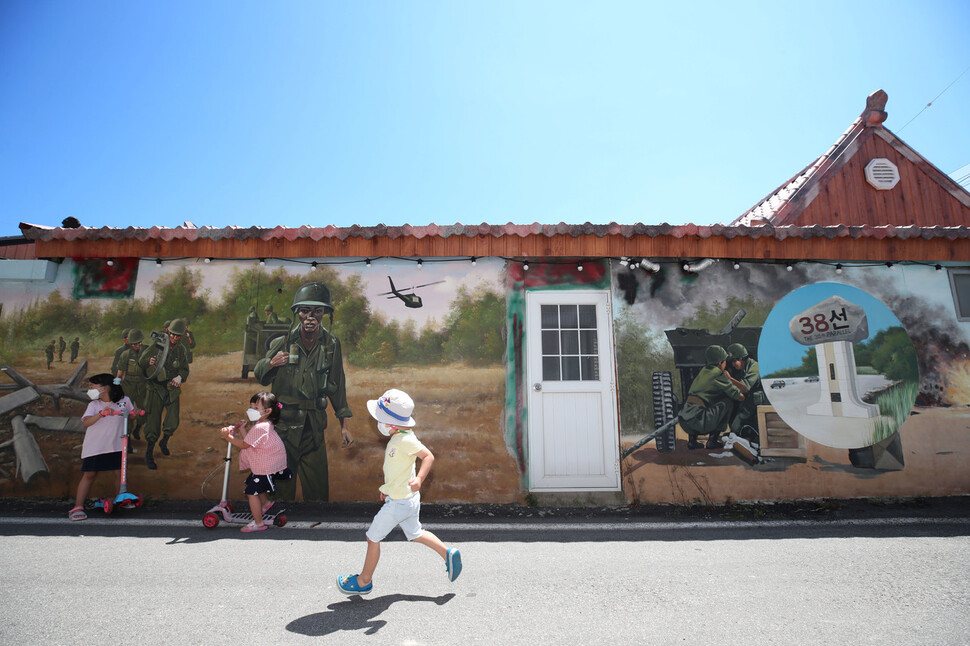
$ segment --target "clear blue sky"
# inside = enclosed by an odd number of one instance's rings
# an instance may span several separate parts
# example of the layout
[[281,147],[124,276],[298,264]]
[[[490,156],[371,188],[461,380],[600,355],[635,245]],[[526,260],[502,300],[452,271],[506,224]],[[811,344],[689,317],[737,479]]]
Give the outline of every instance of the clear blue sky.
[[970,71],[912,123],[900,129],[970,65],[970,1],[694,3],[534,1],[337,2],[1,0],[0,20],[0,235],[17,235],[19,221],[53,226],[72,215],[88,226],[177,226],[187,219],[199,226],[504,223],[710,223],[731,221],[828,148],[863,109],[867,94],[882,87],[889,95],[887,126],[947,174],[970,162]]

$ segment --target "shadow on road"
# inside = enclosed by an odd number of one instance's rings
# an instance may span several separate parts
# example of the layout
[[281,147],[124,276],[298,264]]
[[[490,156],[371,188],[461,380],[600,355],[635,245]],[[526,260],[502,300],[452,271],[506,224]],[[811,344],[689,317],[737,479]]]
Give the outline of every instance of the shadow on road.
[[325,636],[340,631],[353,631],[367,629],[364,634],[371,635],[376,633],[388,623],[384,620],[376,619],[388,609],[392,604],[400,602],[433,602],[440,607],[456,596],[453,592],[437,597],[395,594],[364,600],[360,595],[353,595],[346,600],[328,605],[328,611],[316,613],[299,618],[287,624],[286,629],[291,632],[313,637]]

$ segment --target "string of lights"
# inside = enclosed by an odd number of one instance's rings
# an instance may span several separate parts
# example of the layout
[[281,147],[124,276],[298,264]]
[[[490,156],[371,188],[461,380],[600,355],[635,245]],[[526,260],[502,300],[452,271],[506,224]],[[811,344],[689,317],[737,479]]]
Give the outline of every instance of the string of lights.
[[[493,257],[508,262],[519,263],[524,271],[543,265],[573,265],[581,272],[584,264],[605,261],[615,262],[630,270],[640,269],[649,274],[658,272],[666,265],[675,265],[687,273],[699,273],[720,262],[729,262],[735,271],[746,265],[751,266],[780,265],[790,272],[798,266],[813,265],[831,266],[836,274],[842,274],[846,269],[882,266],[892,271],[896,266],[927,266],[941,272],[944,267],[962,267],[966,265],[923,261],[863,261],[802,259],[798,260],[784,259],[677,258],[613,257],[553,258],[532,258],[497,256]],[[375,262],[388,260],[414,263],[419,270],[426,264],[457,263],[469,263],[473,266],[486,257],[473,256],[434,258],[391,256],[370,257],[334,260],[316,259],[229,257],[210,257],[198,258],[188,257],[154,258],[157,267],[167,263],[181,263],[192,260],[206,264],[217,262],[257,262],[261,267],[271,262],[280,265],[305,265],[314,269],[320,266],[334,266],[363,265],[368,268]],[[109,266],[114,264],[114,257],[105,260]]]

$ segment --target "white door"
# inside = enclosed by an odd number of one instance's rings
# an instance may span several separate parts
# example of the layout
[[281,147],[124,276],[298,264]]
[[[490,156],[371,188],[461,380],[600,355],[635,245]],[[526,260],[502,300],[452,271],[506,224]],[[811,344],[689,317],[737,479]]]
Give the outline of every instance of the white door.
[[620,489],[619,451],[610,295],[609,291],[545,291],[527,293],[527,308],[528,424],[530,491],[616,491]]

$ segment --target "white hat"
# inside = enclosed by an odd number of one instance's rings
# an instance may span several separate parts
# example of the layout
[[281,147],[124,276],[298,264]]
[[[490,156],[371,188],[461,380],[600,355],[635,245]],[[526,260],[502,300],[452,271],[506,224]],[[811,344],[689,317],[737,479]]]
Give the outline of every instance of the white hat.
[[367,408],[369,412],[377,421],[394,426],[405,427],[413,427],[417,422],[411,417],[414,407],[412,399],[405,393],[397,389],[390,389],[383,394],[380,399],[367,401]]

